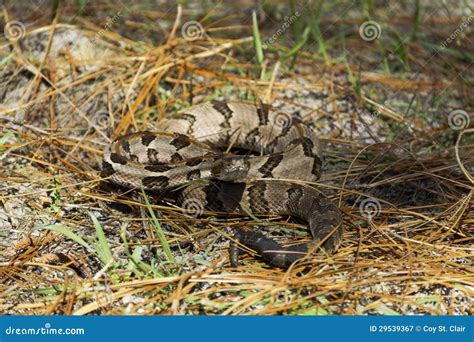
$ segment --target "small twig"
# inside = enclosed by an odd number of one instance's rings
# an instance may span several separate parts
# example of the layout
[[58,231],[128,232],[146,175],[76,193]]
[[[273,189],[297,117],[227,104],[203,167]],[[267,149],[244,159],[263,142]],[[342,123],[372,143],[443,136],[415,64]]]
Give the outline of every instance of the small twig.
[[178,27],[179,27],[181,21],[182,11],[182,7],[179,3],[177,7],[177,12],[175,21],[169,36],[167,40],[166,44],[169,44],[175,37],[176,32]]

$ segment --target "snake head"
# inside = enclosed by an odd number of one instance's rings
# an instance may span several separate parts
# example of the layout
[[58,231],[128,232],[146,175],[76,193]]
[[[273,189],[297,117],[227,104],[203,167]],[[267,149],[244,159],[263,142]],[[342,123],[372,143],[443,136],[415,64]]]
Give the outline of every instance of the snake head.
[[216,160],[211,170],[213,177],[223,181],[242,182],[246,180],[250,168],[250,164],[248,160],[245,156],[232,156],[230,157],[224,157],[220,159]]

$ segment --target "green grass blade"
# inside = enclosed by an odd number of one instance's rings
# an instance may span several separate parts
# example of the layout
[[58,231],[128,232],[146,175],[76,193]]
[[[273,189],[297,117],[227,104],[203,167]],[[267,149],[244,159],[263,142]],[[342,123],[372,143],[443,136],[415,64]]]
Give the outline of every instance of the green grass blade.
[[13,53],[11,53],[0,61],[0,69],[1,69],[12,59],[13,55]]
[[308,40],[311,30],[309,26],[305,28],[302,39],[298,42],[297,43],[291,50],[284,54],[284,58],[291,57],[297,54],[306,43]]
[[305,316],[303,315],[320,316],[327,316],[332,314],[329,311],[322,308],[316,307],[312,307],[298,312],[295,314]]
[[77,243],[89,250],[93,250],[91,246],[88,244],[80,237],[76,234],[72,232],[66,227],[61,225],[55,224],[53,225],[49,225],[36,227],[35,229],[40,230],[48,230],[56,232],[66,236],[67,237]]
[[252,14],[253,32],[254,43],[256,54],[257,61],[261,67],[264,63],[264,56],[262,43],[260,34],[258,26],[257,16],[255,10]]
[[420,303],[418,304],[433,303],[440,303],[441,301],[441,297],[438,295],[432,295],[434,296],[430,296],[415,298],[415,302]]
[[360,96],[361,92],[361,84],[360,79],[355,77],[349,64],[347,60],[347,57],[344,58],[346,59],[345,61],[346,69],[348,74],[348,78],[352,86],[355,93]]
[[326,65],[329,66],[331,62],[329,54],[327,50],[326,42],[325,42],[320,29],[320,17],[321,19],[323,1],[320,1],[317,6],[314,10],[310,11],[311,20],[311,24],[310,26],[311,30],[311,34],[313,38],[318,44],[318,51],[323,57]]
[[4,135],[0,137],[0,149],[3,145],[7,144],[6,143],[10,138],[14,136],[14,133],[11,131],[9,131],[4,134]]
[[96,231],[97,241],[94,245],[94,247],[100,260],[105,264],[109,263],[112,259],[112,253],[104,233],[102,226],[93,213],[88,212],[89,216],[90,216]]
[[384,304],[380,304],[380,305],[373,309],[376,311],[380,314],[383,315],[397,316],[400,315],[398,312],[392,309],[391,309]]
[[131,271],[136,274],[134,275],[142,276],[143,272],[147,273],[151,272],[151,266],[148,265],[140,260],[143,249],[143,247],[142,246],[138,246],[134,249],[133,253],[128,255],[129,260],[127,264],[126,269]]
[[158,220],[155,215],[154,211],[150,204],[147,196],[143,188],[142,189],[142,193],[149,213],[151,218],[151,223],[162,245],[164,252],[167,257],[168,261],[174,263],[174,258],[172,254],[171,250],[167,241],[164,233]]
[[123,242],[124,246],[124,250],[129,260],[126,266],[126,269],[131,271],[139,276],[144,274],[142,273],[149,273],[153,271],[152,267],[141,260],[141,255],[143,250],[143,246],[138,246],[134,249],[133,253],[130,253],[128,242],[126,238],[126,227],[127,227],[124,223],[121,228],[121,238]]

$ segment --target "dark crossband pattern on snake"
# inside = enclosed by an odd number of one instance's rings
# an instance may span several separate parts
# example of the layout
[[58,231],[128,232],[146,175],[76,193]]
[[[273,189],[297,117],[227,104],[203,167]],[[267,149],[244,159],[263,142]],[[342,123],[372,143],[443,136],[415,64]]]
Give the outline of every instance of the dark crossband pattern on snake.
[[[270,265],[287,268],[295,261],[305,256],[311,247],[320,245],[328,252],[334,252],[342,240],[341,214],[336,205],[317,189],[290,181],[317,181],[320,176],[322,160],[318,139],[313,129],[290,115],[272,110],[266,105],[241,102],[219,102],[215,101],[188,108],[167,119],[160,121],[156,132],[139,132],[123,136],[114,141],[104,154],[102,177],[122,187],[160,192],[179,189],[178,204],[191,199],[207,210],[221,212],[289,215],[308,222],[313,239],[311,243],[285,247],[261,233],[246,229],[237,231],[230,249],[231,265],[238,265],[238,258],[243,246],[254,251]],[[246,154],[230,154],[229,150],[250,152]]]

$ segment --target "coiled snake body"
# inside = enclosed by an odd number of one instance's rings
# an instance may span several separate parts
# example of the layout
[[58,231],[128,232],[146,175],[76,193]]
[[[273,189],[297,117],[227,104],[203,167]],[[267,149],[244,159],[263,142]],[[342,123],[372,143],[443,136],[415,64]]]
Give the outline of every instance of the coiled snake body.
[[[270,264],[281,267],[287,267],[296,260],[304,257],[309,248],[320,243],[325,250],[334,251],[340,243],[342,234],[340,211],[326,196],[315,188],[292,183],[288,180],[315,181],[320,177],[321,163],[320,147],[315,132],[308,126],[286,114],[270,110],[268,106],[237,102],[218,102],[214,101],[187,109],[168,119],[160,121],[157,132],[141,132],[123,136],[114,141],[104,154],[102,175],[112,182],[126,187],[157,191],[182,188],[180,198],[181,202],[191,199],[206,209],[221,212],[234,212],[260,214],[277,214],[295,216],[308,222],[313,239],[311,244],[283,247],[261,233],[243,230],[236,233],[235,238],[239,243],[255,251]],[[236,244],[231,244],[230,253],[232,265],[237,265],[240,248]],[[258,155],[234,155],[227,152],[230,148],[253,152]]]

